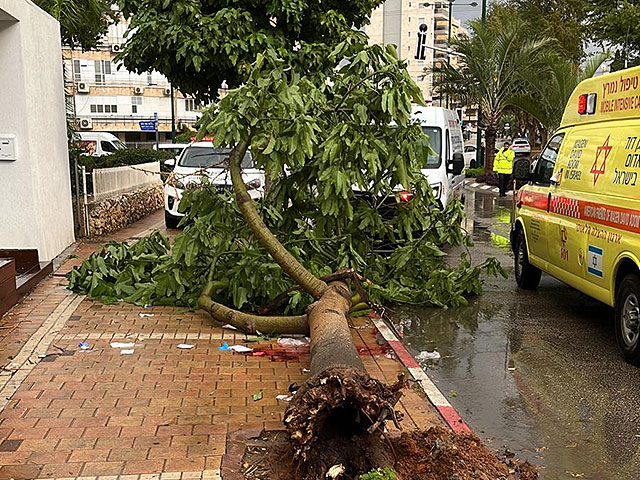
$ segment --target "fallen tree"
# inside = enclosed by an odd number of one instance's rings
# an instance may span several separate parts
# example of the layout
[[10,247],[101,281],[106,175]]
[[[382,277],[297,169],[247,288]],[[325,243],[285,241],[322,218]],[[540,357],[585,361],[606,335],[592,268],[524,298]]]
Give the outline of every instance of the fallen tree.
[[[439,209],[421,170],[432,150],[419,125],[411,123],[412,103],[423,103],[422,96],[393,47],[369,46],[367,36],[351,27],[360,25],[378,2],[342,2],[293,8],[295,2],[283,2],[278,14],[271,2],[251,2],[236,8],[213,8],[209,2],[191,17],[172,15],[187,2],[136,1],[145,11],[131,24],[136,28],[126,49],[130,62],[151,66],[133,46],[143,43],[146,30],[163,22],[205,22],[216,39],[212,59],[224,48],[234,67],[233,79],[242,78],[242,84],[203,113],[200,134],[214,137],[214,147],[233,147],[225,165],[233,181],[233,194],[216,193],[205,176],[186,191],[180,207],[186,214],[183,231],[172,244],[158,233],[133,245],[111,243],[71,273],[70,288],[112,303],[120,299],[141,304],[200,306],[221,324],[230,324],[248,333],[307,333],[311,335],[312,377],[299,389],[285,415],[285,423],[306,478],[324,478],[332,463],[342,464],[351,477],[376,467],[376,455],[346,448],[352,435],[364,436],[379,446],[386,421],[396,419],[394,409],[405,383],[388,386],[368,376],[354,346],[348,324],[349,312],[393,301],[450,307],[466,303],[466,296],[481,292],[481,272],[496,274],[502,270],[493,258],[473,267],[465,254],[455,268],[447,264],[445,249],[471,243],[459,224],[464,212],[457,201]],[[273,184],[263,202],[250,200],[240,163],[250,148],[255,164],[266,171]],[[413,193],[413,201],[402,203],[396,195],[398,186]],[[257,31],[246,32],[247,23],[260,14]],[[310,28],[312,21],[314,33],[298,30],[303,24]],[[253,313],[264,308],[270,315]],[[237,32],[228,26],[237,21]],[[248,62],[248,52],[256,55]]]

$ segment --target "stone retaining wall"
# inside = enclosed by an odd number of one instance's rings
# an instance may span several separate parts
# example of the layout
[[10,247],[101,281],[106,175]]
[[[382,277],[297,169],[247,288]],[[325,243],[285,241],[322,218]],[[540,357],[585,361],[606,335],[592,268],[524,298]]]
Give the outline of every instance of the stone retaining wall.
[[102,236],[117,231],[163,207],[163,184],[158,184],[139,189],[133,192],[127,193],[110,198],[89,206],[89,223],[91,236]]

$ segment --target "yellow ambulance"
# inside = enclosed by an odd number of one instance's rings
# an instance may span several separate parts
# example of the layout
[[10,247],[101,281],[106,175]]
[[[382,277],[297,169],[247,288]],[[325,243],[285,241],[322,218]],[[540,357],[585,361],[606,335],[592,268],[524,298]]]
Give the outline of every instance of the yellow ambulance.
[[529,169],[528,162],[516,162],[513,176],[529,182],[517,192],[515,221],[511,235],[517,285],[524,289],[537,289],[542,271],[615,308],[615,329],[618,346],[624,358],[631,363],[640,365],[640,67],[585,80],[575,89],[565,110],[561,126]]

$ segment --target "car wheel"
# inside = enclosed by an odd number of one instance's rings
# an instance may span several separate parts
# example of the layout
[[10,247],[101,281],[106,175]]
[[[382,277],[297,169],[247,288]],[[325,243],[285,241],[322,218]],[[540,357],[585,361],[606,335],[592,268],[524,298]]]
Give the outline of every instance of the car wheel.
[[521,289],[530,290],[536,290],[540,282],[542,271],[529,263],[527,251],[526,240],[524,235],[524,231],[520,229],[517,234],[514,252],[515,268],[515,275],[517,284]]
[[640,366],[640,277],[636,274],[630,274],[624,277],[620,284],[616,298],[615,308],[616,336],[618,347],[624,359],[633,365]]
[[176,217],[172,215],[167,211],[165,209],[165,224],[166,228],[171,229],[177,229],[180,221],[180,218]]

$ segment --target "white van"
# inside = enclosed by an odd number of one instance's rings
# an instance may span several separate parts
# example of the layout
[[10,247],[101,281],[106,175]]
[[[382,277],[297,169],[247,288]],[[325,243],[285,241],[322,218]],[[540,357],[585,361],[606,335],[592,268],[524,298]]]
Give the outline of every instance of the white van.
[[99,157],[97,156],[109,155],[119,150],[128,148],[114,135],[107,132],[76,132],[76,137],[79,141],[81,146],[86,152],[89,155]]
[[156,146],[154,143],[153,147],[153,151],[154,150],[165,152],[171,152],[174,156],[177,159],[185,148],[190,144],[186,143],[161,143]]
[[430,155],[422,171],[433,189],[436,200],[445,208],[452,199],[460,197],[464,184],[464,140],[461,125],[456,112],[440,107],[428,107],[414,106],[412,110],[412,119],[420,124],[424,133],[429,135],[431,147],[434,153]]
[[[218,192],[233,191],[229,170],[225,166],[225,160],[229,155],[231,148],[213,148],[211,141],[203,141],[201,142],[194,142],[184,149],[177,160],[171,159],[164,161],[165,166],[173,168],[173,172],[166,182],[164,188],[165,224],[167,228],[177,228],[178,224],[184,215],[178,208],[183,194],[186,189],[197,187],[201,182],[201,178],[206,175]],[[243,173],[243,179],[249,190],[250,197],[255,200],[264,197],[265,176],[264,171],[254,168],[251,155],[248,151],[241,164]]]

